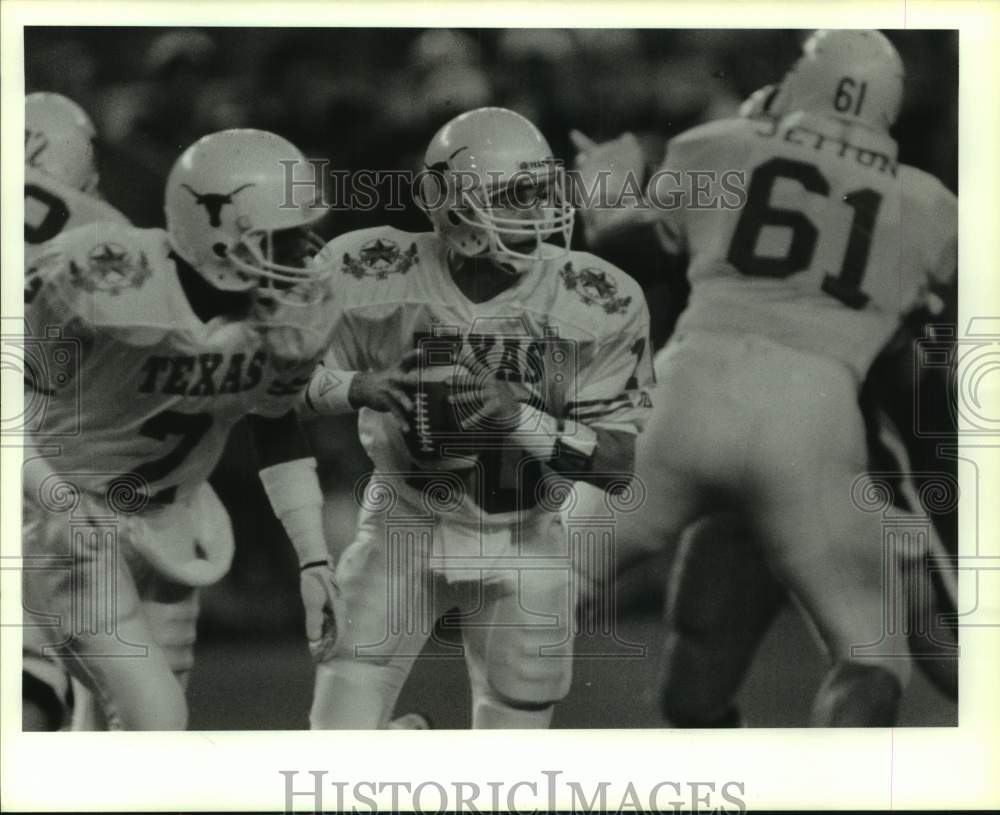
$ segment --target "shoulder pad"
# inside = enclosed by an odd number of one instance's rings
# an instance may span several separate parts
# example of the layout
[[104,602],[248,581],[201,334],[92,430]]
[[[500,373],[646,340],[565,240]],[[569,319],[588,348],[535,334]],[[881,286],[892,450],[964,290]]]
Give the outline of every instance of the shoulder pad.
[[337,265],[335,276],[345,275],[357,280],[382,281],[398,275],[406,275],[419,261],[418,245],[423,234],[409,233],[390,227],[376,227],[343,234],[330,241],[322,251],[323,256],[333,257]]
[[119,223],[92,223],[63,233],[50,242],[37,264],[39,273],[44,275],[43,281],[71,312],[94,327],[120,328],[135,327],[154,330],[171,329],[175,319],[170,307],[175,300],[176,276],[165,273],[168,266],[166,236],[162,230],[142,230]]
[[901,188],[904,196],[916,202],[933,210],[940,206],[948,206],[953,207],[957,205],[957,196],[950,190],[935,176],[925,171],[910,165],[902,164],[898,166]]
[[114,296],[131,289],[142,287],[152,274],[149,258],[148,241],[143,231],[115,222],[96,222],[67,231],[53,240],[51,247],[61,255],[70,284],[88,293],[104,293]]
[[729,118],[708,122],[691,128],[672,138],[668,143],[669,148],[689,146],[706,142],[712,142],[728,138],[741,136],[760,126],[759,120],[740,118]]
[[[611,263],[587,252],[573,251],[568,258],[559,262],[557,269],[561,284],[560,299],[567,299],[592,313],[587,316],[597,324],[603,324],[617,328],[622,322],[645,309],[645,299],[640,286],[632,277]],[[607,317],[617,318],[609,321]]]

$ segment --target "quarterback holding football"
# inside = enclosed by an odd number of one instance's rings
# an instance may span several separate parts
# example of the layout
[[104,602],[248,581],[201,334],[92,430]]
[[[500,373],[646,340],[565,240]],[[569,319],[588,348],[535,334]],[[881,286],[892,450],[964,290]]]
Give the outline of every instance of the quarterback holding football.
[[643,425],[652,375],[646,303],[638,286],[619,269],[590,254],[569,250],[575,212],[566,197],[564,172],[539,130],[524,117],[503,108],[479,108],[455,117],[437,132],[427,150],[417,192],[434,231],[414,235],[386,227],[347,233],[329,243],[320,257],[335,264],[338,317],[326,363],[306,389],[304,410],[322,414],[359,410],[359,434],[375,470],[363,493],[355,538],[338,562],[337,579],[350,612],[332,658],[319,664],[311,720],[312,728],[384,728],[414,661],[442,615],[456,608],[473,692],[473,728],[547,728],[555,705],[570,689],[576,581],[560,513],[571,481],[602,489],[631,476],[636,435]]

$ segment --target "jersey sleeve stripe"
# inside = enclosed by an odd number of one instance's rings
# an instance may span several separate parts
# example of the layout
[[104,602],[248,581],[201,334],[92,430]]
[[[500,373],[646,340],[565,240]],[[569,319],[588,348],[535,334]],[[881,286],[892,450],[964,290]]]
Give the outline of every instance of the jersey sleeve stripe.
[[615,405],[620,402],[629,402],[629,396],[624,392],[612,398],[604,399],[582,400],[568,403],[567,409],[571,412],[594,407]]
[[586,421],[612,415],[619,413],[623,410],[628,409],[632,407],[631,402],[625,402],[608,409],[578,413],[574,412],[570,417],[577,421]]

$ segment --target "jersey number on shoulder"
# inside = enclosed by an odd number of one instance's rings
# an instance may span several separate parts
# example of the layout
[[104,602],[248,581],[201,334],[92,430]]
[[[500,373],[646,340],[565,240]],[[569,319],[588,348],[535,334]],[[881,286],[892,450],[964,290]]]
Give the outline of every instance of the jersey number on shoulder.
[[[775,207],[770,204],[772,190],[777,178],[794,180],[810,193],[829,197],[831,185],[815,165],[783,158],[775,158],[758,166],[753,172],[745,206],[734,233],[727,260],[740,272],[748,275],[784,278],[807,269],[811,265],[819,234],[818,228],[803,212]],[[870,298],[859,288],[866,269],[876,218],[883,196],[871,187],[852,191],[843,196],[843,203],[853,210],[852,223],[839,274],[826,274],[821,285],[822,290],[851,308],[862,309]],[[791,231],[791,240],[785,257],[763,257],[754,253],[758,237],[764,226],[788,227]]]
[[186,457],[195,447],[209,429],[213,421],[211,414],[205,413],[197,413],[191,414],[169,410],[153,415],[140,426],[139,433],[143,436],[164,442],[169,436],[179,436],[180,440],[172,450],[161,458],[145,463],[134,469],[132,473],[139,476],[149,484],[162,480],[181,464]]
[[[53,193],[35,184],[26,183],[24,187],[25,209],[24,240],[28,243],[34,245],[40,244],[50,240],[60,233],[70,219],[70,212],[65,202]],[[28,212],[39,209],[38,204],[43,208],[44,215],[35,218],[31,224],[28,220]]]
[[629,348],[630,353],[635,355],[636,359],[632,373],[625,386],[625,391],[638,391],[643,383],[640,380],[640,368],[645,360],[647,369],[644,373],[647,381],[651,383],[655,383],[655,373],[652,364],[652,358],[645,356],[646,342],[646,337],[640,337]]

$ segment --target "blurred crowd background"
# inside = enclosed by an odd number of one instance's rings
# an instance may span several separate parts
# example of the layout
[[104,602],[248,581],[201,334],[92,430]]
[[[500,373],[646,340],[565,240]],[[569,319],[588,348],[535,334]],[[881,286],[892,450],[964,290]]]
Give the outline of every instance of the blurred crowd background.
[[[162,189],[169,167],[184,148],[200,136],[227,127],[256,127],[272,130],[295,142],[309,157],[326,158],[339,170],[418,170],[427,141],[440,125],[462,111],[484,105],[501,105],[522,112],[543,130],[558,157],[572,161],[568,132],[576,127],[599,141],[631,129],[640,136],[652,165],[661,158],[665,139],[701,122],[734,114],[741,101],[760,86],[780,80],[809,32],[763,30],[341,29],[203,29],[43,27],[27,29],[25,40],[26,91],[59,91],[81,104],[92,115],[100,135],[102,184],[105,197],[139,226],[163,226]],[[239,546],[231,577],[207,595],[203,633],[286,634],[299,619],[295,560],[256,480],[256,461],[242,431],[237,431],[213,482],[231,512]],[[902,115],[895,129],[901,160],[932,173],[957,192],[957,137],[958,39],[956,31],[888,31],[907,67],[907,89]],[[355,439],[353,420],[328,420],[309,427],[333,501],[329,512],[331,535],[339,547],[349,542],[353,519],[353,487],[369,466]],[[656,343],[664,341],[683,299],[683,284],[661,278],[655,257],[638,251],[614,259],[643,284],[650,301]],[[420,232],[426,228],[423,215],[411,207],[398,212],[332,213],[325,235],[386,223]],[[909,410],[912,383],[904,383],[900,407]]]

